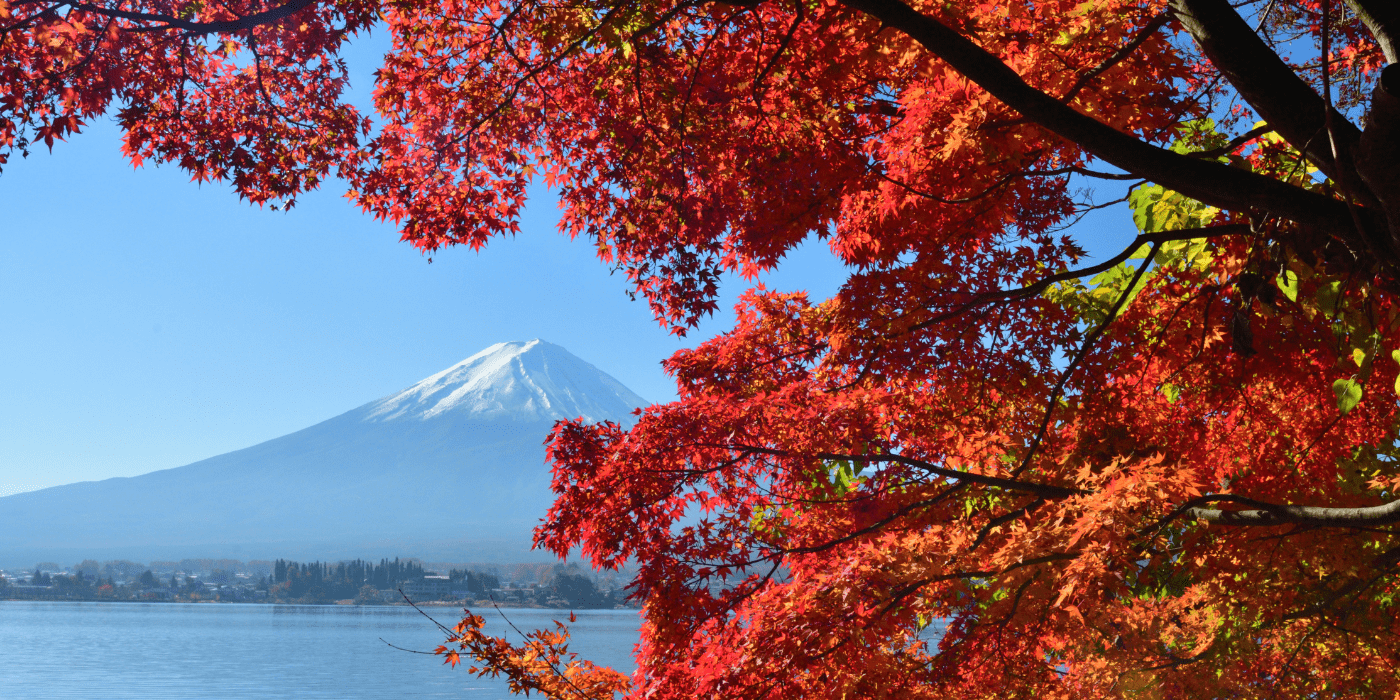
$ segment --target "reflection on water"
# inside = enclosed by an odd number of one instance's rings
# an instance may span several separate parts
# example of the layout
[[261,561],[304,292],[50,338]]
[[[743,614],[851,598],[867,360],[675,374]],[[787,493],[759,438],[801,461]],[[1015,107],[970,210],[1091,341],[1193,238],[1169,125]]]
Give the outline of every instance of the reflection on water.
[[[7,698],[298,698],[375,699],[411,697],[461,697],[484,700],[511,697],[503,681],[475,678],[462,668],[448,669],[435,657],[397,651],[384,644],[429,651],[442,641],[442,634],[416,611],[408,607],[203,604],[64,603],[0,601],[0,695]],[[639,619],[636,611],[578,611],[578,621],[570,626],[574,639],[573,648],[586,658],[631,673],[631,651],[638,638]],[[523,631],[552,626],[553,620],[567,618],[566,610],[504,610],[512,622]],[[449,627],[459,618],[459,608],[429,608],[424,611]],[[502,634],[509,629],[494,610],[480,610],[491,633]]]

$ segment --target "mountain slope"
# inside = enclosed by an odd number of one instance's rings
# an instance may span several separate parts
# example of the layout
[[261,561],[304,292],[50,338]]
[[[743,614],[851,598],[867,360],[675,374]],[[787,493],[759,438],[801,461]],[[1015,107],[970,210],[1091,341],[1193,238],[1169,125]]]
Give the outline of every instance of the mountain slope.
[[521,560],[545,558],[529,551],[530,532],[552,500],[542,442],[555,420],[579,417],[630,423],[632,410],[647,403],[616,380],[558,346],[538,341],[497,344],[404,390],[292,434],[181,467],[133,477],[67,485],[0,498],[0,566],[27,565],[37,560],[139,559],[195,557],[314,558],[413,556],[443,560]]

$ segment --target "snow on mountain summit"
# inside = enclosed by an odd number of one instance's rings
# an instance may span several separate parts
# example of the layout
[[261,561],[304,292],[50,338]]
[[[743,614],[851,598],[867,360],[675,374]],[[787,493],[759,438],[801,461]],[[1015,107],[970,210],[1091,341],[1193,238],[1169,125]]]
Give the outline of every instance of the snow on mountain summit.
[[471,418],[526,421],[571,419],[581,417],[589,421],[630,422],[630,411],[649,404],[612,377],[554,344],[536,339],[526,342],[498,343],[397,393],[362,407],[363,420],[371,422],[414,420],[426,421],[449,414]]

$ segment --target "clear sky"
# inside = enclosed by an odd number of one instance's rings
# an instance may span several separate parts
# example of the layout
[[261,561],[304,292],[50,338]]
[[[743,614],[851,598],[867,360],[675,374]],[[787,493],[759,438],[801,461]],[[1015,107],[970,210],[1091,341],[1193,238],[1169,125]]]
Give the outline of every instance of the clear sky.
[[[290,213],[248,206],[221,184],[197,186],[177,167],[133,169],[120,155],[118,130],[101,120],[49,154],[42,147],[27,159],[13,158],[0,178],[0,324],[0,495],[79,481],[134,475],[193,462],[298,430],[415,383],[495,342],[541,338],[563,346],[653,402],[672,399],[675,392],[658,361],[729,327],[733,299],[745,285],[731,279],[719,314],[683,340],[657,326],[644,302],[628,301],[626,280],[597,262],[587,241],[570,241],[555,231],[556,209],[547,191],[534,192],[518,238],[497,240],[479,254],[466,249],[439,251],[431,264],[388,226],[358,212],[334,184],[302,199]],[[770,288],[807,291],[817,300],[835,292],[846,273],[822,242],[809,242],[763,280]],[[363,102],[381,42],[364,40],[350,56],[359,103]],[[1125,244],[1133,232],[1125,214],[1118,213],[1087,233]]]

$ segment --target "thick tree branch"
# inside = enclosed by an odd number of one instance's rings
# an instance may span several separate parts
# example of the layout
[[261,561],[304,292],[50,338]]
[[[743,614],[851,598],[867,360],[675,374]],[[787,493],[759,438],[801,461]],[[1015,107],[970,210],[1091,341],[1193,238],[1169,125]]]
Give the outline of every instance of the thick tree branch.
[[[1335,163],[1325,128],[1327,110],[1323,99],[1282,60],[1243,19],[1226,0],[1173,0],[1172,7],[1184,28],[1190,33],[1204,54],[1235,88],[1243,98],[1281,137],[1297,148],[1328,177],[1340,182],[1354,192],[1359,189],[1347,163],[1361,136],[1360,130],[1334,109],[1332,118],[1341,164]],[[1371,203],[1369,198],[1363,197],[1362,203]]]
[[[1150,529],[1155,530],[1184,515],[1196,520],[1235,526],[1274,526],[1290,524],[1318,527],[1360,528],[1400,524],[1400,500],[1377,506],[1365,507],[1332,507],[1285,505],[1273,504],[1233,494],[1210,494],[1193,499],[1176,508]],[[893,454],[860,455],[832,453],[810,454],[817,459],[862,462],[890,462],[908,465],[960,482],[989,486],[1015,492],[1035,494],[1038,502],[1093,494],[1081,489],[1028,482],[948,469],[920,460]],[[746,445],[711,445],[715,447],[730,447],[764,454],[794,456],[791,452]],[[1224,510],[1201,507],[1212,503],[1233,503],[1249,507],[1249,510]]]
[[1367,27],[1379,45],[1388,63],[1400,63],[1400,4],[1392,0],[1345,0],[1350,7]]
[[[1194,519],[1226,525],[1245,526],[1273,526],[1287,524],[1321,527],[1375,527],[1400,523],[1400,500],[1378,506],[1364,507],[1326,507],[1271,504],[1240,496],[1228,494],[1215,494],[1193,499],[1176,510],[1173,514],[1187,514]],[[1206,504],[1222,502],[1235,503],[1249,507],[1249,510],[1224,510],[1199,507]]]
[[1400,64],[1392,64],[1384,69],[1374,91],[1365,131],[1362,135],[1356,161],[1357,172],[1380,201],[1389,221],[1391,238],[1400,248]]
[[314,0],[290,0],[286,4],[234,20],[211,22],[197,22],[170,15],[128,11],[86,3],[67,2],[62,4],[72,8],[104,16],[135,21],[158,22],[162,25],[150,29],[179,29],[191,34],[199,35],[210,34],[233,34],[246,32],[257,27],[281,21],[313,4]]
[[[1018,74],[999,59],[938,20],[921,14],[899,0],[842,0],[844,4],[910,36],[960,73],[1035,123],[1074,143],[1101,160],[1213,206],[1236,211],[1256,209],[1312,226],[1340,238],[1356,237],[1345,202],[1310,192],[1267,177],[1221,164],[1190,158],[1152,145],[1114,129],[1072,109],[1055,98],[1026,84]],[[1384,225],[1374,212],[1366,211],[1367,223],[1383,229]]]

